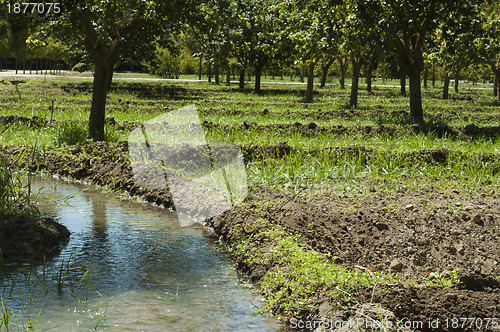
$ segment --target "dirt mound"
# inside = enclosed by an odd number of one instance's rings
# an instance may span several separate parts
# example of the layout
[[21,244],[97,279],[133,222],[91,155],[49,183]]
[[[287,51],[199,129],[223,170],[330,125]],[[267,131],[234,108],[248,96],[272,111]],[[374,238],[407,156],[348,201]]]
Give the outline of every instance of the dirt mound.
[[26,124],[33,128],[37,128],[45,126],[50,121],[43,118],[36,116],[31,117],[26,117],[15,115],[11,115],[7,116],[0,116],[0,124],[7,125],[9,125],[16,122]]
[[68,240],[70,234],[66,227],[56,222],[49,218],[36,218],[29,216],[24,216],[0,215],[0,246],[2,258],[4,262],[27,262],[40,261],[44,257],[48,258],[60,251],[62,245]]

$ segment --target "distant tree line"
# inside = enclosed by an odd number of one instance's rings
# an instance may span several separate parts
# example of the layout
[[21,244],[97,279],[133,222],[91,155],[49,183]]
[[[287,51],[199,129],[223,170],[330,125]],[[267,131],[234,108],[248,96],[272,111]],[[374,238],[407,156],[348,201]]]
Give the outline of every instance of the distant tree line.
[[411,116],[416,123],[424,120],[421,88],[435,83],[438,76],[444,80],[443,98],[448,98],[449,81],[454,80],[457,90],[460,77],[472,80],[493,78],[496,88],[500,79],[500,0],[308,0],[230,0],[108,1],[70,0],[63,2],[63,12],[57,15],[12,15],[0,14],[0,59],[15,59],[16,68],[33,68],[33,59],[62,60],[66,68],[87,64],[94,70],[94,85],[89,127],[90,134],[96,141],[103,138],[106,97],[117,63],[130,61],[145,65],[151,72],[167,77],[178,77],[181,72],[198,73],[200,79],[203,72],[218,85],[223,74],[227,83],[234,78],[238,79],[240,88],[244,88],[249,75],[253,75],[254,91],[260,92],[263,75],[299,77],[307,81],[306,102],[313,102],[314,76],[318,74],[324,87],[329,72],[334,71],[339,77],[340,86],[344,87],[346,74],[352,78],[349,102],[350,107],[357,107],[360,77],[365,77],[368,91],[372,88],[372,78],[376,75],[384,79],[400,79],[401,93],[405,94],[408,79]]

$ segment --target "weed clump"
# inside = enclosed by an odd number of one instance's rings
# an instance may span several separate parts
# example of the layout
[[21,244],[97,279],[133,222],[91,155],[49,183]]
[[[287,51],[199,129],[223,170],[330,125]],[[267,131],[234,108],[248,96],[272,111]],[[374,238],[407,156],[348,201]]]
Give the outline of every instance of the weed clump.
[[8,168],[8,164],[4,156],[0,156],[0,220],[7,216],[11,216],[23,214],[34,215],[38,213],[38,211],[31,201],[29,183],[24,185],[21,180],[20,169],[14,170]]
[[57,145],[72,145],[83,144],[89,141],[89,137],[87,127],[78,122],[63,122],[59,127],[58,131],[56,135],[55,140]]

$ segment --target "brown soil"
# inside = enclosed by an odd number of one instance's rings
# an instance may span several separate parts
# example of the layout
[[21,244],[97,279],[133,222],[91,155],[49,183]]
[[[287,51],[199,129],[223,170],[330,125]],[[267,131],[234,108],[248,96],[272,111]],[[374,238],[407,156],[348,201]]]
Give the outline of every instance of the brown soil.
[[43,257],[48,258],[58,253],[63,245],[67,242],[70,234],[66,227],[56,222],[49,218],[38,218],[26,215],[12,216],[14,215],[0,215],[0,246],[2,259],[4,263],[17,262],[35,262],[43,260]]
[[[252,193],[248,202],[210,220],[210,226],[229,244],[237,240],[233,236],[245,228],[256,229],[260,218],[265,218],[284,228],[289,234],[301,234],[305,246],[323,253],[330,253],[335,263],[349,267],[398,274],[404,280],[414,279],[418,281],[435,276],[449,277],[454,269],[462,272],[460,285],[451,288],[433,287],[407,287],[400,284],[374,289],[360,289],[356,295],[362,301],[379,303],[394,313],[397,320],[424,321],[457,317],[478,318],[498,318],[500,311],[499,258],[500,238],[500,192],[485,192],[473,195],[455,189],[427,186],[413,192],[395,192],[389,195],[378,188],[376,184],[372,184],[368,195],[357,194],[339,195],[329,187],[311,192],[306,189],[296,196],[263,188],[250,188]],[[51,147],[39,159],[38,166],[25,162],[24,166],[35,170],[39,169],[79,179],[84,179],[138,196],[157,204],[173,207],[170,192],[144,189],[134,183],[125,144],[92,143],[83,146]],[[274,146],[242,146],[246,159],[254,158],[259,150],[268,155],[282,156],[295,151],[285,143]],[[246,266],[235,256],[237,267],[256,283],[274,266]],[[430,163],[447,161],[449,151],[425,151],[412,154]],[[3,147],[4,152],[15,162],[23,149],[16,147]],[[326,297],[318,289],[317,304],[335,304],[340,300]],[[284,202],[259,209],[254,208],[257,201]],[[308,317],[319,317],[338,314],[331,310],[330,314],[323,312],[311,312]],[[360,147],[343,149],[342,153],[359,152]],[[365,148],[362,152],[369,156],[373,151]],[[343,315],[349,317],[349,308],[344,308]],[[438,330],[448,330],[442,326]]]
[[[497,277],[500,273],[499,259],[500,235],[500,208],[499,197],[494,195],[481,195],[470,197],[457,193],[447,194],[436,188],[424,188],[423,192],[430,191],[433,198],[431,206],[424,204],[422,194],[408,195],[399,195],[394,199],[376,193],[367,198],[329,195],[300,195],[296,197],[256,187],[248,206],[241,206],[212,220],[211,224],[227,243],[238,241],[233,236],[235,229],[252,229],[261,217],[285,228],[289,234],[301,234],[306,247],[331,255],[335,263],[351,268],[360,268],[371,272],[396,273],[406,280],[411,278],[421,281],[434,275],[450,277],[454,269],[462,272],[459,287],[405,287],[400,285],[380,286],[375,291],[371,289],[360,290],[354,296],[364,302],[375,302],[392,311],[398,321],[405,318],[410,321],[421,321],[428,327],[429,320],[459,317],[477,318],[500,317],[500,281]],[[254,282],[259,281],[274,266],[238,264],[238,268]],[[334,305],[342,300],[323,297],[324,289],[317,289],[317,305],[328,303]],[[285,203],[257,209],[253,202],[263,200]],[[318,320],[327,317],[338,316],[338,312],[333,312],[308,318]],[[345,319],[349,318],[349,305],[342,310]],[[458,203],[464,209],[454,211],[449,207]],[[392,208],[386,209],[390,201]],[[442,331],[448,330],[441,326]]]

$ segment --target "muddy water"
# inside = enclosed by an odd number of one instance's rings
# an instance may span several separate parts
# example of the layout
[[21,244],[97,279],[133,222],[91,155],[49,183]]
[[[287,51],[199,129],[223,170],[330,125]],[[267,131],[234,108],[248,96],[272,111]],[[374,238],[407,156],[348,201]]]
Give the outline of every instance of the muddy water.
[[59,256],[35,268],[26,266],[9,274],[3,274],[0,285],[5,306],[11,315],[9,327],[25,328],[36,323],[36,330],[85,331],[94,329],[110,331],[140,330],[145,331],[277,331],[281,329],[275,321],[260,314],[258,309],[263,306],[256,293],[244,286],[230,266],[229,258],[213,240],[204,235],[201,229],[180,227],[173,213],[166,210],[134,202],[119,200],[112,194],[104,194],[80,185],[44,178],[36,178],[33,188],[40,191],[39,209],[67,227],[72,234],[70,240]]

